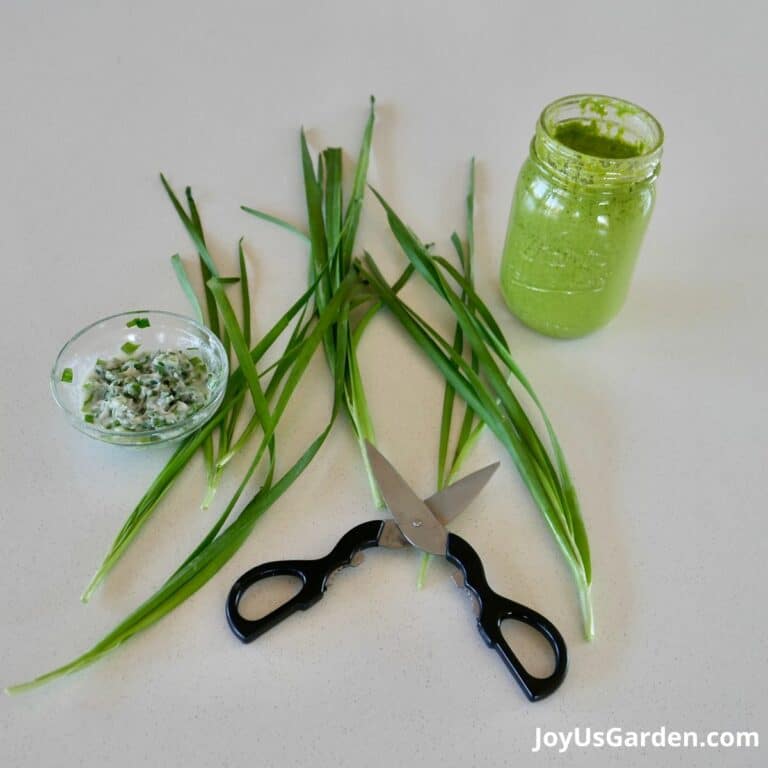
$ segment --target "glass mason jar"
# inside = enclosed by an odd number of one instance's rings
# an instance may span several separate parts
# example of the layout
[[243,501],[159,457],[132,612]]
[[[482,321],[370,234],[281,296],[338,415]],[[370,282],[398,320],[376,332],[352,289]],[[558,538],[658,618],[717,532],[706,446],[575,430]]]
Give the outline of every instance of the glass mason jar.
[[573,95],[558,100],[546,107],[538,121],[528,157],[520,171],[511,210],[501,267],[501,288],[508,306],[523,323],[544,334],[564,338],[578,337],[601,327],[615,316],[624,303],[640,245],[652,212],[662,151],[663,131],[656,118],[640,107],[619,99],[595,95]]

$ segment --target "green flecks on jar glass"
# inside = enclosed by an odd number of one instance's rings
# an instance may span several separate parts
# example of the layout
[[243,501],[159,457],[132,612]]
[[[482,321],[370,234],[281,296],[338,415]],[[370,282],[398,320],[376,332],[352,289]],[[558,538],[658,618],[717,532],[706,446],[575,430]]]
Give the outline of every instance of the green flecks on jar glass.
[[654,184],[659,171],[663,136],[660,125],[649,113],[625,101],[601,96],[572,96],[557,101],[545,108],[537,126],[530,153],[520,172],[511,211],[501,270],[501,287],[508,306],[524,323],[548,335],[563,337],[581,336],[605,324],[619,311],[625,298],[636,258],[654,204]]

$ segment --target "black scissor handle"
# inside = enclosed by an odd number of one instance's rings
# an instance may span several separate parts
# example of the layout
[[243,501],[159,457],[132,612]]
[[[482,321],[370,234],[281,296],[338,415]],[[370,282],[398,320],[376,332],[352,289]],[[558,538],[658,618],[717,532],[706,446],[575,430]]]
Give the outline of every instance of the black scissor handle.
[[[349,565],[357,552],[377,545],[384,521],[375,520],[355,526],[343,536],[329,554],[322,558],[314,560],[288,560],[268,562],[255,567],[244,573],[234,584],[227,599],[226,612],[228,623],[234,634],[244,643],[251,642],[298,610],[306,610],[321,599],[326,589],[329,577],[338,569]],[[301,580],[303,586],[294,597],[265,616],[255,620],[245,618],[239,611],[239,603],[248,588],[260,580],[283,575],[292,576]]]
[[[565,677],[567,666],[567,648],[561,634],[551,622],[539,613],[494,592],[487,582],[481,560],[469,543],[453,533],[449,533],[446,554],[447,559],[463,572],[466,587],[474,594],[479,603],[478,630],[488,646],[494,648],[501,657],[530,701],[537,701],[550,695],[559,687]],[[542,678],[534,676],[528,672],[508,645],[501,631],[501,623],[507,619],[515,620],[528,625],[545,637],[553,651],[555,660],[555,669],[548,677]]]

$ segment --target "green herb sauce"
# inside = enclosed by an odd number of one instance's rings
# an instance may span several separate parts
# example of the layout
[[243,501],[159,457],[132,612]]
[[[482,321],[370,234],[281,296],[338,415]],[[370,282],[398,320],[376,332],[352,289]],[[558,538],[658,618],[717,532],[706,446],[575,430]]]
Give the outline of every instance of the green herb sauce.
[[640,156],[644,150],[642,145],[627,141],[620,132],[615,136],[606,135],[593,121],[587,122],[580,120],[570,120],[558,125],[554,133],[554,138],[566,146],[577,151],[591,156],[610,159],[620,159]]
[[128,358],[99,359],[83,385],[84,399],[82,409],[85,421],[109,429],[124,431],[145,431],[173,425],[205,406],[210,396],[210,373],[202,358],[191,349],[185,352],[180,350],[145,352]]
[[580,337],[604,325],[618,313],[626,297],[637,255],[653,208],[660,155],[660,128],[645,135],[625,128],[619,116],[636,119],[640,109],[622,106],[613,121],[604,117],[612,100],[583,99],[581,117],[539,122],[529,156],[520,172],[511,209],[501,268],[501,290],[510,309],[525,324],[547,335],[564,338]]

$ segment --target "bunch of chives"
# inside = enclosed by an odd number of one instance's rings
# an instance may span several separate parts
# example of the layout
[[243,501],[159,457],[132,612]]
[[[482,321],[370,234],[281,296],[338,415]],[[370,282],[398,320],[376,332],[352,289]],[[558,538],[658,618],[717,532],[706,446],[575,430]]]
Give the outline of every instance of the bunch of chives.
[[[14,694],[86,667],[142,630],[150,627],[200,588],[236,553],[264,512],[295,482],[322,446],[342,406],[348,414],[360,445],[375,502],[384,505],[367,462],[364,442],[375,437],[357,358],[361,337],[378,310],[385,305],[446,378],[438,450],[438,484],[441,489],[452,481],[485,425],[489,427],[507,449],[572,568],[578,585],[586,637],[594,636],[589,547],[574,488],[555,432],[535,393],[512,357],[500,328],[474,288],[474,161],[470,170],[465,243],[453,232],[459,267],[430,252],[378,194],[393,233],[410,263],[391,287],[367,252],[362,262],[352,258],[365,190],[374,119],[373,98],[346,211],[342,191],[342,154],[337,147],[322,151],[315,172],[303,130],[300,139],[309,234],[270,214],[243,206],[243,210],[293,231],[310,243],[310,286],[252,349],[251,344],[250,299],[242,238],[238,244],[239,277],[221,277],[206,244],[203,227],[191,190],[186,188],[186,211],[164,177],[161,181],[196,248],[204,285],[205,314],[178,255],[171,257],[174,271],[198,318],[219,335],[229,355],[233,350],[239,366],[230,377],[224,401],[211,421],[181,443],[128,518],[82,598],[87,600],[126,550],[195,453],[202,449],[207,469],[207,488],[203,506],[209,506],[225,465],[260,431],[262,437],[238,488],[208,533],[158,590],[92,648],[68,664],[7,691]],[[334,381],[334,402],[328,424],[288,470],[275,482],[276,456],[275,431],[317,347],[322,344]],[[397,296],[414,271],[418,271],[454,313],[457,325],[450,343]],[[549,454],[509,384],[516,379],[543,416],[553,456]],[[251,478],[266,459],[267,467],[261,487],[230,523],[230,518]],[[279,361],[259,372],[257,365],[293,322],[294,326]],[[449,450],[456,393],[466,402],[452,457]],[[239,283],[242,321],[238,320],[226,290],[231,283]],[[236,437],[239,416],[249,394],[254,412]]]
[[[321,313],[349,276],[355,274],[353,254],[364,198],[375,116],[375,100],[371,97],[370,110],[358,156],[351,192],[345,208],[342,180],[343,175],[342,150],[331,146],[320,153],[316,170],[311,158],[304,131],[301,132],[301,159],[308,223],[307,233],[278,217],[248,206],[241,206],[246,212],[291,231],[309,242],[309,280],[315,287],[315,307]],[[364,289],[359,290],[354,300],[344,307],[323,341],[326,358],[331,371],[342,370],[343,401],[357,440],[374,502],[380,509],[384,504],[369,465],[365,442],[375,443],[375,432],[358,361],[358,350],[364,331],[381,307],[381,302]],[[396,293],[406,283],[413,270],[410,265],[393,287]]]
[[[467,242],[464,246],[455,233],[451,238],[459,256],[460,269],[429,250],[378,193],[374,193],[384,208],[390,228],[409,263],[450,308],[456,320],[456,329],[452,343],[446,339],[402,300],[387,282],[368,252],[358,267],[363,278],[419,347],[438,368],[446,380],[440,433],[438,474],[441,487],[448,483],[473,445],[483,424],[494,433],[512,458],[524,482],[571,568],[577,586],[585,637],[591,640],[594,636],[594,621],[591,594],[591,562],[589,544],[576,493],[561,446],[552,425],[533,388],[513,358],[507,341],[488,307],[475,291],[472,278],[474,187],[474,162],[470,171],[470,186],[467,201]],[[551,453],[545,446],[511,385],[515,380],[543,418]],[[466,406],[453,459],[447,460],[454,392],[463,399]],[[465,345],[470,353],[470,361],[464,353]]]
[[[282,220],[249,208],[244,210],[278,224],[311,241],[310,286],[251,350],[250,299],[242,241],[238,242],[239,278],[222,278],[206,244],[202,223],[190,188],[186,188],[186,211],[163,175],[161,181],[197,251],[203,279],[205,314],[178,255],[172,256],[172,266],[197,318],[206,323],[221,339],[228,353],[234,351],[239,367],[231,374],[224,399],[215,416],[199,431],[184,439],[127,519],[83,597],[86,602],[121,557],[198,450],[203,450],[207,469],[207,489],[204,507],[211,501],[222,470],[258,431],[262,436],[253,458],[232,498],[207,534],[157,591],[91,649],[74,660],[31,681],[7,688],[9,694],[27,690],[88,666],[169,613],[210,580],[244,543],[260,516],[294,483],[318,452],[329,433],[341,408],[346,408],[361,442],[374,437],[356,356],[362,332],[381,305],[360,282],[351,258],[365,191],[374,116],[372,100],[349,204],[342,218],[341,151],[333,148],[323,152],[315,175],[303,130],[301,142],[310,236]],[[333,408],[327,425],[289,469],[275,481],[276,460],[275,431],[315,351],[322,344],[334,379]],[[231,516],[257,468],[266,460],[268,465],[261,487],[230,523]],[[259,372],[256,366],[293,322],[294,326],[279,361]],[[225,288],[239,281],[242,321],[238,320]],[[238,418],[248,393],[254,410],[245,427],[235,436]],[[413,271],[410,267],[393,288],[397,291]],[[376,499],[379,493],[371,477],[371,487]],[[219,430],[218,446],[214,447],[214,431]],[[268,384],[262,388],[261,379],[269,374]]]

